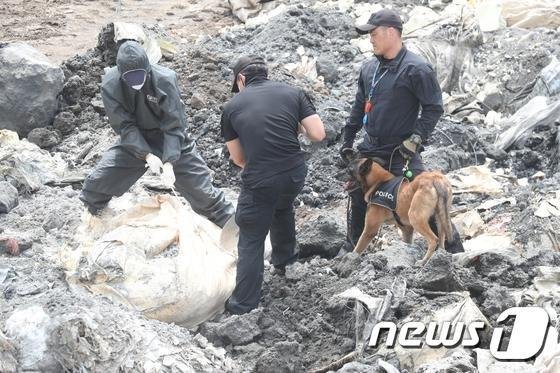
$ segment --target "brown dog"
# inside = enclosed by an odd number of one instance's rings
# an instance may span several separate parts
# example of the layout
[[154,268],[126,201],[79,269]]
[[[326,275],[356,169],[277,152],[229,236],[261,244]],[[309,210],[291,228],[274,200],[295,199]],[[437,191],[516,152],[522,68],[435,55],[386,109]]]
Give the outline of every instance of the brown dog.
[[[428,249],[420,264],[424,265],[430,258],[438,246],[443,246],[445,241],[453,236],[449,214],[451,206],[452,191],[450,183],[444,175],[439,172],[423,172],[414,178],[412,182],[403,181],[398,191],[396,213],[402,225],[397,224],[392,211],[388,209],[375,204],[368,204],[365,220],[364,229],[354,251],[359,254],[364,250],[376,235],[384,222],[392,221],[399,227],[402,233],[403,240],[411,244],[414,230],[418,231],[428,241]],[[381,183],[391,180],[395,176],[373,160],[362,158],[354,161],[354,175],[361,184],[364,191],[366,203]],[[429,220],[432,215],[435,215],[436,224],[440,237],[433,232],[429,225]]]

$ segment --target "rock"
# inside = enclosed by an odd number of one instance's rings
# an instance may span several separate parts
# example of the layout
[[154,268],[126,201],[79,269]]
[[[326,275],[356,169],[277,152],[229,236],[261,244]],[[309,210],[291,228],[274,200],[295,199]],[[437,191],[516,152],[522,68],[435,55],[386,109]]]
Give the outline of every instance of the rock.
[[71,112],[61,112],[54,118],[53,127],[58,130],[61,134],[66,135],[72,132],[76,127],[76,119],[75,115]]
[[387,260],[387,268],[406,267],[410,267],[414,265],[416,261],[422,258],[425,253],[414,246],[410,245],[403,242],[396,242],[388,246],[385,247],[377,253],[375,254],[386,258]]
[[340,258],[340,260],[333,267],[334,271],[338,273],[340,277],[348,277],[358,266],[362,259],[359,254],[353,252],[349,252]]
[[469,355],[465,350],[457,350],[450,356],[432,363],[428,363],[418,366],[417,373],[445,373],[450,372],[473,373],[477,373],[478,370],[475,364],[474,358]]
[[317,59],[316,65],[318,74],[324,77],[325,82],[333,83],[337,81],[339,73],[337,64],[331,59],[322,57]]
[[206,104],[204,98],[200,95],[196,93],[194,93],[191,98],[191,102],[190,105],[193,109],[200,110],[206,107]]
[[85,84],[82,78],[77,75],[74,75],[69,78],[64,85],[62,92],[62,96],[68,105],[71,106],[79,103],[83,88]]
[[229,318],[219,326],[217,327],[216,332],[217,336],[223,340],[225,344],[231,344],[235,346],[240,345],[244,345],[253,342],[254,338],[262,334],[258,324],[259,319],[263,311],[257,310],[248,314],[240,315],[235,315]]
[[52,63],[42,54],[31,46],[21,43],[11,43],[0,47],[0,129],[9,129],[15,131],[21,136],[26,136],[32,129],[44,127],[51,124],[58,106],[57,96],[63,88],[64,74],[60,67]]
[[492,315],[496,317],[503,311],[509,308],[516,306],[516,302],[514,298],[507,289],[502,287],[497,286],[493,286],[486,290],[484,297],[484,301],[481,307],[481,311],[486,315]]
[[94,111],[101,115],[105,115],[106,114],[105,109],[103,102],[101,98],[94,98],[96,99],[92,99],[91,104]]
[[486,109],[490,110],[499,111],[504,102],[504,97],[497,85],[494,83],[488,82],[484,87],[482,91],[477,95],[477,99],[485,105]]
[[6,253],[15,256],[20,255],[24,251],[29,250],[32,246],[33,242],[27,238],[17,237],[17,238],[5,236],[0,236],[0,254],[4,254]]
[[307,257],[315,255],[320,255],[321,257],[330,258],[334,257],[345,242],[345,227],[342,220],[332,215],[321,215],[318,219],[306,222],[299,231],[298,240],[300,251],[300,257]]
[[57,133],[47,128],[35,128],[29,132],[27,137],[28,141],[35,144],[41,148],[46,149],[50,148],[56,145],[61,141]]
[[428,290],[435,291],[445,291],[449,292],[454,291],[461,291],[465,289],[452,264],[452,255],[440,249],[438,249],[427,263],[420,269],[416,279],[416,283],[415,286]]
[[351,362],[346,364],[340,369],[336,371],[338,372],[336,373],[369,373],[374,371],[372,366],[357,362]]
[[13,186],[9,183],[5,181],[0,181],[0,213],[9,213],[12,209],[18,205],[18,190]]

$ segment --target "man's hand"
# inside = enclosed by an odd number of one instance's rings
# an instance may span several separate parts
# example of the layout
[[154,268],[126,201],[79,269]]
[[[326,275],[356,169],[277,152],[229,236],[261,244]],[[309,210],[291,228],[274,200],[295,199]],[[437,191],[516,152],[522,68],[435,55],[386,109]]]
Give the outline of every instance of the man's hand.
[[420,146],[422,141],[420,136],[416,134],[413,134],[400,145],[399,150],[402,156],[405,160],[409,160],[413,158],[417,152]]
[[341,148],[339,152],[341,158],[344,164],[344,165],[348,165],[353,158],[354,158],[355,152],[352,146],[352,144],[344,144]]
[[162,167],[163,171],[161,174],[161,179],[165,186],[169,188],[173,187],[176,180],[173,169],[173,165],[171,163],[167,162]]
[[151,171],[155,174],[160,175],[161,173],[161,169],[163,165],[162,161],[156,156],[150,153],[148,154],[147,154],[145,159],[146,161],[146,167],[149,167]]

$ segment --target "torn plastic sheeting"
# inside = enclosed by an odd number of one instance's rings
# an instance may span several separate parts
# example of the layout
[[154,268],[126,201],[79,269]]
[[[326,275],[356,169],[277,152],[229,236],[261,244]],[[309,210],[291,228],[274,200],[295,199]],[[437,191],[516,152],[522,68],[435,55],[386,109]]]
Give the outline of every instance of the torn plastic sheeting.
[[[472,300],[468,292],[462,292],[463,299],[457,302],[448,305],[436,311],[431,315],[426,315],[424,319],[420,321],[426,325],[431,322],[435,322],[441,324],[444,322],[450,322],[452,326],[450,331],[450,335],[454,334],[457,323],[461,322],[467,325],[476,321],[483,321],[486,325],[485,330],[488,330],[489,322]],[[454,351],[456,349],[443,347],[435,348],[425,345],[421,348],[406,349],[396,344],[394,350],[402,366],[411,371],[416,371],[421,365],[433,363]],[[464,338],[470,338],[469,331],[465,329]]]
[[502,184],[495,178],[495,174],[493,174],[487,166],[471,166],[446,174],[453,188],[453,193],[477,193],[493,195],[503,193]]
[[22,189],[29,192],[38,190],[45,184],[56,181],[63,178],[67,170],[67,166],[65,162],[58,153],[53,157],[48,151],[41,149],[36,145],[27,141],[26,139],[20,140],[16,132],[8,130],[0,130],[0,176],[8,180],[10,179],[15,180],[18,189]]
[[356,287],[352,287],[341,293],[334,295],[337,297],[356,300],[361,302],[367,307],[370,312],[375,312],[379,308],[382,303],[384,298],[377,297],[373,297],[369,295],[364,293]]
[[296,63],[289,63],[284,66],[288,71],[295,75],[307,77],[311,80],[316,80],[318,77],[316,66],[316,59],[317,58],[305,55],[305,51],[304,47],[300,46],[297,48],[297,52],[300,57],[300,62]]
[[428,7],[422,6],[416,6],[408,13],[408,21],[403,24],[403,34],[405,37],[416,36],[430,36],[437,28],[439,23],[444,21],[445,19],[433,10]]
[[129,39],[138,41],[146,51],[150,63],[155,64],[161,59],[162,53],[159,44],[157,40],[147,35],[142,27],[138,24],[121,22],[114,22],[114,41],[118,43],[121,40]]
[[456,227],[460,234],[462,238],[468,237],[470,238],[475,236],[482,231],[484,226],[484,222],[482,218],[478,212],[472,210],[465,213],[458,215],[452,219]]
[[480,204],[476,209],[480,211],[489,210],[495,207],[503,204],[508,203],[513,206],[517,205],[516,204],[516,200],[515,197],[503,197],[505,198],[494,199],[486,201]]
[[400,371],[395,367],[389,363],[381,359],[378,359],[377,362],[379,366],[380,367],[386,371],[384,372],[391,373],[400,373]]
[[533,214],[538,217],[545,218],[553,216],[560,216],[560,199],[556,198],[557,199],[550,199],[541,201],[537,209]]
[[435,69],[437,73],[437,77],[442,91],[449,93],[454,92],[466,92],[474,82],[473,80],[477,73],[474,67],[474,60],[471,48],[461,44],[455,45],[443,40],[431,40],[427,38],[407,41],[407,48],[416,53],[424,57]]
[[560,116],[560,100],[553,101],[549,103],[547,97],[542,96],[538,96],[533,98],[506,121],[513,123],[511,127],[500,134],[495,142],[495,146],[502,150],[506,150],[515,143],[522,142],[529,131],[538,126],[544,126],[553,124]]
[[530,299],[534,300],[540,297],[545,297],[560,300],[560,268],[556,267],[540,266],[537,269],[537,274],[533,281],[532,288],[525,293]]
[[[182,205],[176,197],[158,196],[130,208],[120,215],[84,222],[76,239],[83,244],[75,252],[87,260],[82,260],[68,253],[62,253],[62,257],[66,257],[65,264],[71,279],[77,281],[95,293],[102,294],[139,311],[148,317],[189,327],[195,326],[220,312],[235,286],[236,247],[222,248],[219,243],[220,229],[212,223],[194,213],[189,207]],[[168,254],[167,247],[174,242],[178,244],[174,252]]]
[[505,256],[514,261],[518,259],[519,256],[514,247],[512,242],[512,238],[508,235],[502,235],[482,234],[472,239],[466,240],[463,244],[465,252],[459,253],[453,255],[453,260],[459,264],[465,266],[481,255],[488,253],[497,253]]
[[549,97],[557,95],[560,91],[560,61],[555,57],[557,56],[552,56],[551,62],[540,72],[534,87],[529,97],[532,97],[540,95]]
[[502,4],[502,15],[505,19],[509,27],[516,27],[530,29],[540,27],[556,28],[560,26],[560,0],[501,0]]

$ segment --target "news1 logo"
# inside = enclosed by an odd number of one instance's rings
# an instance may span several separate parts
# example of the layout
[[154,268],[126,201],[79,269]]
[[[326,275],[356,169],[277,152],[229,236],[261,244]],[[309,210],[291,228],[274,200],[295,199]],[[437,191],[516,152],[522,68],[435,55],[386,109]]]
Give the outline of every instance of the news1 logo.
[[[503,325],[509,320],[514,319],[511,334],[507,335],[504,327],[496,327],[493,332],[490,344],[490,352],[497,360],[524,361],[534,358],[542,351],[550,325],[549,314],[542,307],[515,307],[502,312],[498,318],[496,323]],[[486,325],[481,321],[476,321],[467,325],[462,322],[453,323],[449,322],[430,322],[427,326],[421,322],[408,322],[402,325],[397,337],[397,327],[395,323],[386,321],[376,324],[370,337],[369,347],[377,347],[382,329],[387,331],[386,347],[393,347],[398,340],[399,345],[406,348],[421,348],[425,344],[430,347],[436,348],[441,347],[453,348],[461,345],[465,347],[477,347],[480,343],[479,331],[483,331]],[[509,338],[507,346],[503,346],[508,336]],[[465,338],[465,331],[468,331],[469,338]]]

